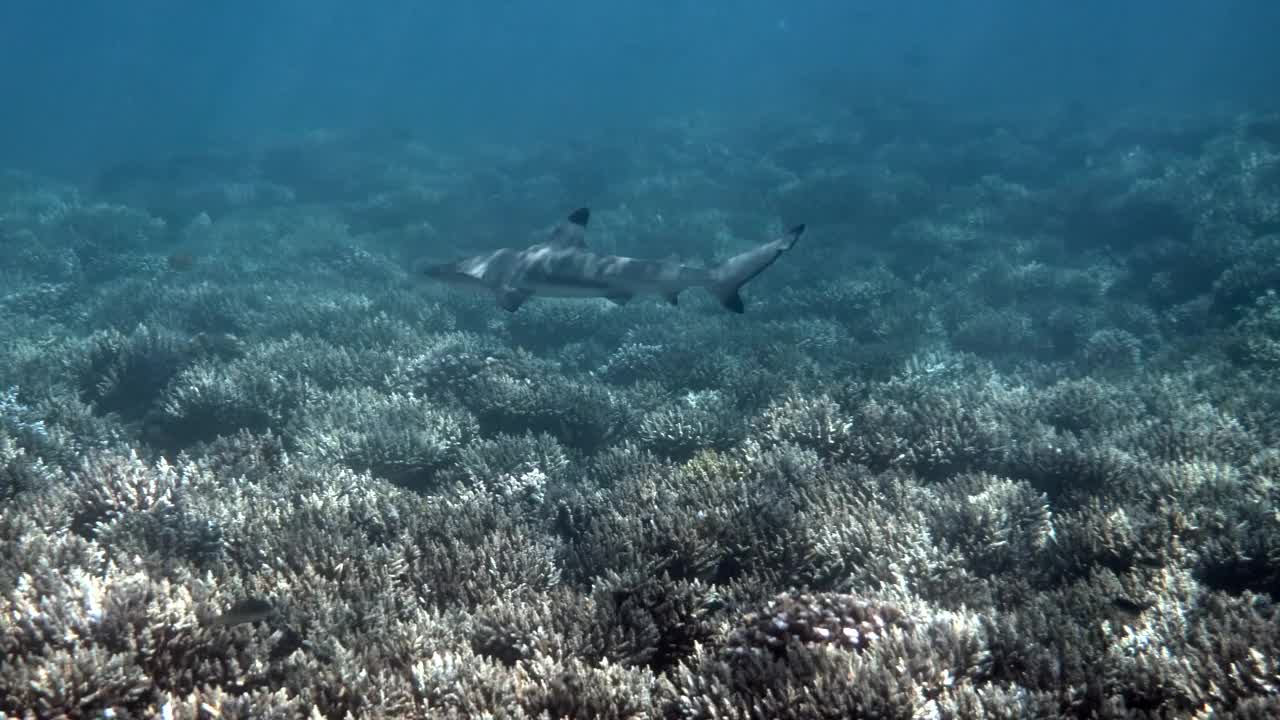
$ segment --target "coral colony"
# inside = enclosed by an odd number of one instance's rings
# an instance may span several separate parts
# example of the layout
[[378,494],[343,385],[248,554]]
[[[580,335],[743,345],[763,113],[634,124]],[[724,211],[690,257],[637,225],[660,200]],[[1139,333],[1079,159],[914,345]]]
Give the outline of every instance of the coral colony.
[[[0,183],[0,718],[562,718],[1280,718],[1280,295],[1280,117],[1255,116],[1161,124],[1115,119],[1072,131],[1065,120],[969,127],[884,106],[838,127],[796,121],[750,137],[702,127],[695,142],[670,128],[525,155],[430,147],[410,136],[374,145],[335,132],[257,149],[105,171],[96,186],[72,187],[11,171]],[[477,294],[419,271],[549,242],[574,268],[473,275],[489,283]],[[590,204],[586,244],[556,234],[556,221]],[[752,255],[802,221],[804,241]],[[592,262],[646,259],[612,276]]]

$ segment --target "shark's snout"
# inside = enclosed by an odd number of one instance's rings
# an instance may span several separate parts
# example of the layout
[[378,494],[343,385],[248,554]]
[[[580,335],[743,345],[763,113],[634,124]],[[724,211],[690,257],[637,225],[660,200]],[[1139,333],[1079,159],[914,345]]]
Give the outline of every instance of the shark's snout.
[[469,279],[460,272],[456,262],[419,261],[413,269],[413,275],[439,281],[453,283],[462,283]]
[[411,273],[421,277],[437,279],[443,279],[445,272],[447,274],[450,263],[436,263],[432,260],[423,260],[419,259],[414,261]]
[[487,265],[483,263],[478,263],[473,259],[460,261],[442,262],[423,261],[415,269],[415,274],[435,281],[464,286],[485,286],[484,276]]
[[426,277],[439,280],[446,280],[452,275],[457,275],[457,270],[454,263],[441,263],[425,262],[420,264],[416,271],[417,274]]

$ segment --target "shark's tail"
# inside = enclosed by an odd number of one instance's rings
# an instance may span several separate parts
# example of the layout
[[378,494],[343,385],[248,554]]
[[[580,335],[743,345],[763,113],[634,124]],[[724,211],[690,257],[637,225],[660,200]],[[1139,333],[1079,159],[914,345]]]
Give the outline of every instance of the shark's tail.
[[781,237],[731,258],[711,270],[707,288],[721,303],[728,310],[735,313],[744,313],[745,304],[739,292],[741,288],[771,265],[782,253],[791,249],[805,230],[805,224],[800,224],[790,229]]

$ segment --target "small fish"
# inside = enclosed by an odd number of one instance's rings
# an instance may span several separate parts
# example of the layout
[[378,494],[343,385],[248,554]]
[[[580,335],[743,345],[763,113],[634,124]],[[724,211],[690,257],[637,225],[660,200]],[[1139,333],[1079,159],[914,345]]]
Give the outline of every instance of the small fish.
[[1118,596],[1112,599],[1112,606],[1116,612],[1125,616],[1135,619],[1148,609],[1150,608],[1150,604]]
[[168,256],[165,261],[169,270],[180,272],[190,271],[196,265],[196,259],[191,253],[185,252],[178,252]]
[[206,624],[211,627],[230,626],[258,622],[270,618],[275,612],[275,607],[269,600],[255,597],[249,597],[237,601],[225,612],[215,617]]
[[1127,626],[1137,623],[1143,613],[1151,607],[1150,603],[1134,600],[1126,597],[1118,596],[1111,599],[1110,604],[1104,607],[1104,615],[1114,626],[1121,627]]

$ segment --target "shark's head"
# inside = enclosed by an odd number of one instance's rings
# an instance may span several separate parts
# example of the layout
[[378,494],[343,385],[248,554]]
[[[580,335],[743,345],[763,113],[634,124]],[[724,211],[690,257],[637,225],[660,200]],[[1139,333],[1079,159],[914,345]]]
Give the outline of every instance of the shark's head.
[[437,281],[453,284],[465,285],[480,284],[480,279],[465,272],[461,262],[449,262],[445,263],[421,263],[416,271],[418,275]]
[[491,288],[500,283],[501,279],[509,270],[512,263],[512,250],[499,250],[489,254],[470,257],[455,261],[440,263],[423,263],[418,266],[417,275],[455,285],[482,287]]

